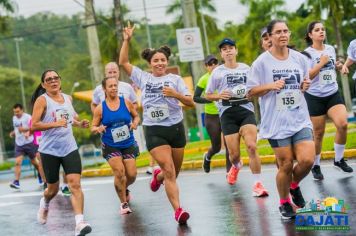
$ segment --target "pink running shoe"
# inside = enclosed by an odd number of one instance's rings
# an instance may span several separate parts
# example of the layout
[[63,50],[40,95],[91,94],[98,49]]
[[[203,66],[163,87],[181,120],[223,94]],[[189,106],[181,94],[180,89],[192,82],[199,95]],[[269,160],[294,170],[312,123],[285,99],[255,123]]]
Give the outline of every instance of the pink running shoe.
[[253,187],[253,196],[256,197],[261,197],[270,195],[268,193],[268,192],[264,187],[261,182],[256,182],[254,186]]
[[227,175],[227,181],[230,185],[234,185],[236,183],[238,174],[240,169],[242,168],[240,167],[241,168],[236,168],[233,164],[229,171]]
[[157,180],[157,176],[160,172],[161,174],[161,169],[158,168],[154,170],[152,178],[150,183],[150,187],[153,192],[156,192],[160,187],[162,183],[163,182],[161,182]]
[[132,213],[132,210],[130,208],[128,203],[126,202],[125,202],[121,204],[120,209],[120,214],[123,215],[127,214]]
[[190,216],[188,212],[184,211],[182,208],[178,208],[175,212],[175,217],[176,221],[180,224],[186,224],[188,219],[189,219]]
[[40,201],[40,205],[37,215],[37,221],[41,224],[46,224],[48,215],[48,207],[46,207],[45,201],[43,196]]

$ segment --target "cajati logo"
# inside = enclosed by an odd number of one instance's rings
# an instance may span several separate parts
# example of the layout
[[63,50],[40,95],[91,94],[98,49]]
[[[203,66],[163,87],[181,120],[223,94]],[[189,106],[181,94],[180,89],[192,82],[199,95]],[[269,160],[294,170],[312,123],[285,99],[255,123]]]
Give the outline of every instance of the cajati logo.
[[313,199],[309,202],[304,207],[297,210],[297,214],[295,222],[296,228],[298,230],[350,230],[349,221],[349,217],[347,213],[349,206],[345,204],[344,200],[333,197],[328,197],[322,200],[315,200]]

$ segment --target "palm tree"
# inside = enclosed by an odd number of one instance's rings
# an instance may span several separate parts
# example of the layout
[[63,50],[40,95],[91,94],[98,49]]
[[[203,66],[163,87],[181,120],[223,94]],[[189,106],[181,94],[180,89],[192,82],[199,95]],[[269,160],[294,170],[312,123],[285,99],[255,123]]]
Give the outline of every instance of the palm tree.
[[15,5],[13,1],[11,0],[0,0],[0,32],[5,32],[8,28],[7,29],[8,25],[7,19],[8,21],[8,16],[2,14],[7,13],[13,13],[15,10]]

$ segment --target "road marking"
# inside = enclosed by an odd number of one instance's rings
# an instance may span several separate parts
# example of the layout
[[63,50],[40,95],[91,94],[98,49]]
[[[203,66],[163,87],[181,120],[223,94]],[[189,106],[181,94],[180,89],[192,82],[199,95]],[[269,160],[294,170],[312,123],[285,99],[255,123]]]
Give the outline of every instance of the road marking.
[[25,202],[9,202],[7,203],[0,203],[0,207],[5,207],[15,205],[22,204]]
[[[99,180],[82,180],[81,184],[84,186],[99,185],[111,183],[115,182],[113,178],[107,178],[109,179]],[[149,179],[152,177],[138,177],[137,176],[136,181],[147,180],[145,179]]]
[[[7,194],[0,196],[0,198],[12,198],[25,197],[42,196],[43,194],[43,192],[41,191],[35,191],[31,192],[19,192],[8,194]],[[90,191],[94,189],[87,188],[83,188],[83,192]],[[61,191],[59,191],[57,195],[62,195]]]

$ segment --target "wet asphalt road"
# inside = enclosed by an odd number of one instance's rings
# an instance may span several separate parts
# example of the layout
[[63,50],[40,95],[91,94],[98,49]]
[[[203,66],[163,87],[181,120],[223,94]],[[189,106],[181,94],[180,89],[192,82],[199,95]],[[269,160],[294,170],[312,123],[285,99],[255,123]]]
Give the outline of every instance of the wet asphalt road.
[[[201,170],[183,172],[178,179],[180,190],[182,207],[188,211],[191,216],[187,226],[180,226],[175,222],[172,211],[163,187],[156,193],[151,192],[148,185],[150,176],[140,174],[135,184],[130,187],[132,198],[130,205],[134,213],[123,216],[119,215],[119,202],[113,187],[113,177],[86,178],[82,181],[85,197],[85,219],[92,225],[93,231],[90,235],[279,235],[356,235],[356,181],[355,174],[344,174],[333,168],[331,162],[322,162],[322,168],[325,178],[321,183],[313,180],[311,174],[300,184],[305,200],[320,199],[330,196],[345,200],[350,206],[349,215],[351,230],[346,232],[312,231],[308,232],[296,231],[294,221],[285,222],[281,220],[278,209],[278,196],[275,182],[276,168],[272,165],[263,165],[262,180],[270,193],[270,197],[260,198],[252,198],[252,187],[253,181],[251,173],[248,167],[244,166],[236,185],[232,187],[225,182],[225,169],[215,169],[207,175]],[[7,182],[0,182],[0,235],[48,235],[52,236],[67,235],[74,235],[75,224],[69,198],[58,195],[50,204],[49,218],[46,225],[40,225],[35,221],[41,193],[38,189],[36,179],[25,179],[21,181],[22,189],[19,193],[9,188]],[[349,164],[356,170],[356,160],[348,160]]]

